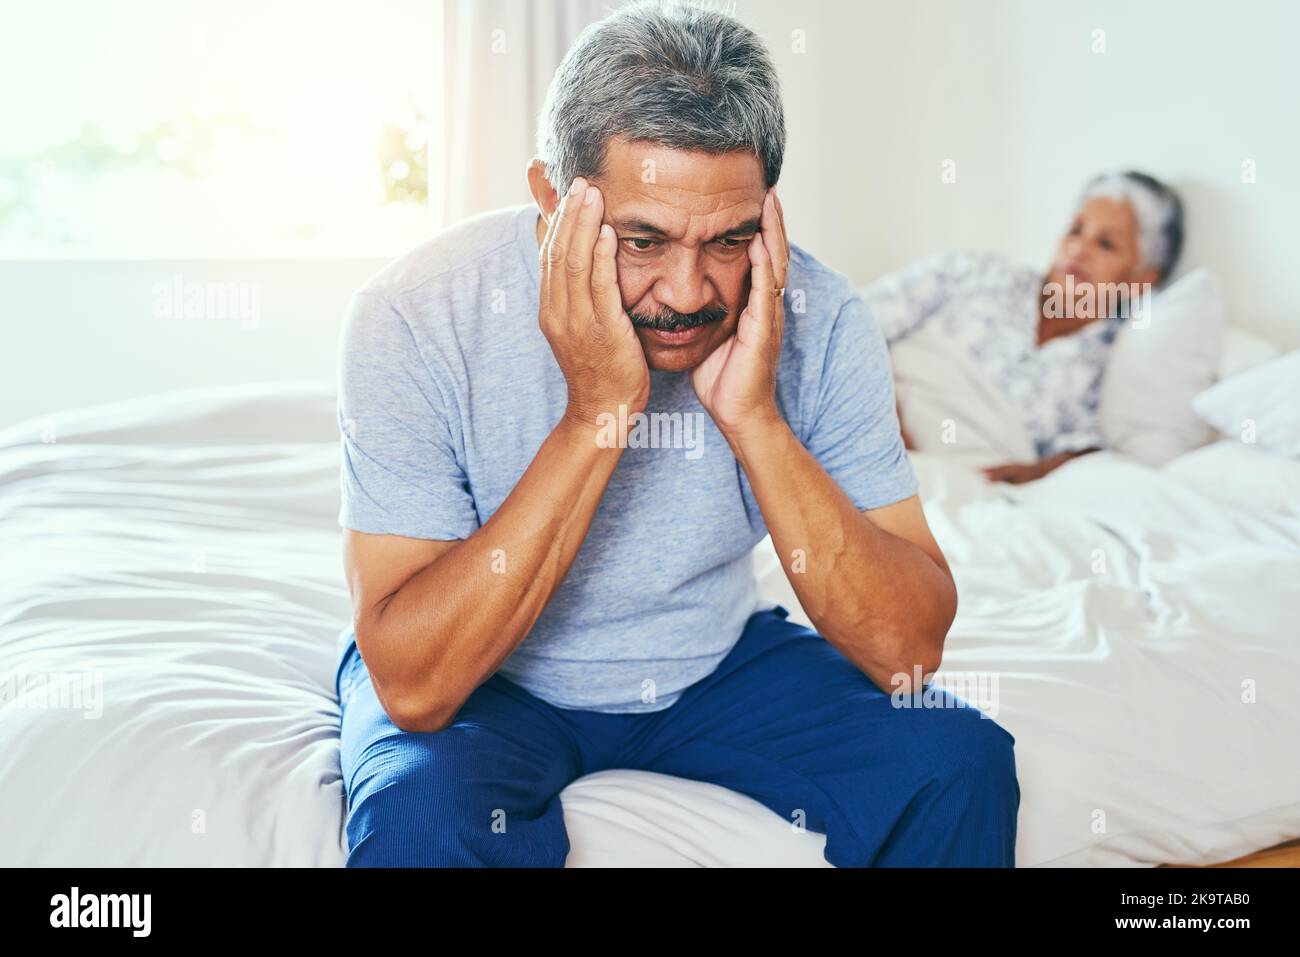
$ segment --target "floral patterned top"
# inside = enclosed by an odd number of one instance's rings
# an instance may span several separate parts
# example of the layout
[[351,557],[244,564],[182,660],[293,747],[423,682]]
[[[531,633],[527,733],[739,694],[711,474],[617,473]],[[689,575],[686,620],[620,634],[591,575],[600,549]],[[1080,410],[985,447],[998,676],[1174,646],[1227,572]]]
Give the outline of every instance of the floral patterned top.
[[1122,319],[1115,317],[1093,321],[1071,334],[1058,336],[1040,345],[1036,344],[1043,276],[1037,269],[1015,266],[996,255],[962,251],[930,257],[887,276],[860,290],[890,345],[924,327],[966,345],[971,357],[1024,415],[1024,422],[1041,459],[1058,453],[1105,447],[1098,416],[1101,383],[1109,351]]

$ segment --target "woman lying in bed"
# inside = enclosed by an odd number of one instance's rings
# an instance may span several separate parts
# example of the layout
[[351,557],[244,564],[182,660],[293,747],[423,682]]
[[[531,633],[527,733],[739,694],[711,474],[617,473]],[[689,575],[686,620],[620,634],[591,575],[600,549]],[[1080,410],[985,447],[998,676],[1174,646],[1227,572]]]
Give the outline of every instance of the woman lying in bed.
[[[1070,228],[1061,239],[1047,275],[991,254],[952,253],[935,256],[885,277],[862,291],[891,346],[926,325],[953,342],[962,344],[981,371],[1020,412],[1038,457],[1035,461],[1007,463],[982,469],[989,480],[1019,483],[1041,477],[1073,457],[1104,447],[1098,419],[1100,386],[1111,344],[1124,316],[1129,292],[1147,292],[1169,277],[1182,245],[1183,213],[1177,194],[1146,174],[1131,171],[1106,173],[1086,184]],[[912,449],[912,438],[904,431],[904,443]]]

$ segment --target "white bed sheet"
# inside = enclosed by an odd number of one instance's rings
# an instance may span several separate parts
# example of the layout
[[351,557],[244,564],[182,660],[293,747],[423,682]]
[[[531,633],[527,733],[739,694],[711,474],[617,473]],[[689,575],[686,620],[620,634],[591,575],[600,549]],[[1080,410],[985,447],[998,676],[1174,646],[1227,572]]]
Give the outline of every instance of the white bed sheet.
[[[0,699],[0,865],[340,865],[346,855],[333,680],[335,637],[349,610],[340,571],[334,402],[326,386],[286,386],[204,390],[53,417],[0,433],[0,674],[36,676],[27,695]],[[996,718],[1015,735],[1022,794],[1018,865],[1202,863],[1227,859],[1300,835],[1300,712],[1288,698],[1300,678],[1300,523],[1211,500],[1163,474],[1102,453],[1079,459],[1031,487],[992,487],[954,462],[918,455],[928,516],[957,573],[962,601],[940,677],[975,671],[997,675]],[[757,802],[716,786],[634,771],[607,771],[577,780],[561,795],[572,846],[569,866],[826,865],[821,834],[797,831]],[[802,615],[769,547],[757,553],[765,594]],[[39,707],[40,689],[90,690],[83,707]],[[1253,704],[1241,701],[1247,680],[1256,682]]]

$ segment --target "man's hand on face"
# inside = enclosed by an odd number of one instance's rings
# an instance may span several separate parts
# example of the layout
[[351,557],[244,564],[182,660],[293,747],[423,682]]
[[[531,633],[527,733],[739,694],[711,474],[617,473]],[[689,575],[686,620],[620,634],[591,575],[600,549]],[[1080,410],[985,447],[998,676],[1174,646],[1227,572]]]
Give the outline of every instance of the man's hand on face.
[[736,331],[691,372],[693,386],[701,403],[730,442],[749,430],[765,428],[781,420],[775,398],[776,372],[781,349],[784,319],[783,291],[787,275],[789,252],[782,210],[774,188],[769,188],[763,206],[760,229],[749,242],[750,289],[748,302],[739,319]]
[[643,349],[623,306],[616,271],[617,242],[612,226],[602,225],[603,197],[597,188],[578,176],[549,221],[547,233],[539,251],[540,269],[539,323],[568,385],[567,417],[580,424],[594,425],[602,411],[617,415],[621,404],[629,413],[643,411],[649,396],[649,372]]

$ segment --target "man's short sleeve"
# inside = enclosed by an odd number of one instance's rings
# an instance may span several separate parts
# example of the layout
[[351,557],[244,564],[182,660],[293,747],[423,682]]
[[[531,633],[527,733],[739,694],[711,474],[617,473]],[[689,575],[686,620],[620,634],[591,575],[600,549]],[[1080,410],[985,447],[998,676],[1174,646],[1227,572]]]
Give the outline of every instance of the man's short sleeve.
[[882,507],[912,496],[919,489],[916,474],[903,444],[896,409],[889,356],[883,335],[860,294],[854,294],[844,303],[832,329],[822,373],[821,388],[806,446],[859,510]]
[[342,448],[340,525],[358,531],[433,540],[465,539],[478,528],[478,516],[458,454],[458,429],[445,395],[424,360],[408,323],[380,294],[362,291],[352,297],[341,337],[338,412]]

